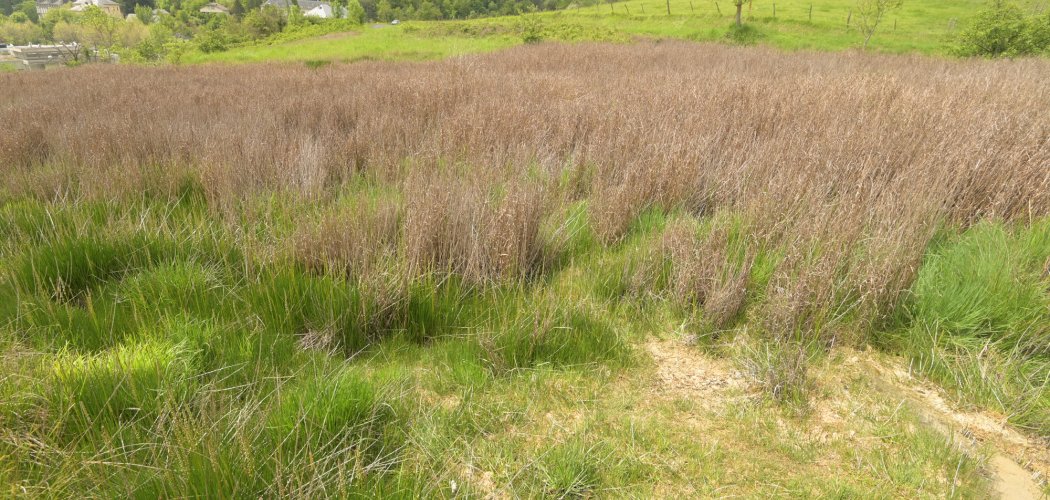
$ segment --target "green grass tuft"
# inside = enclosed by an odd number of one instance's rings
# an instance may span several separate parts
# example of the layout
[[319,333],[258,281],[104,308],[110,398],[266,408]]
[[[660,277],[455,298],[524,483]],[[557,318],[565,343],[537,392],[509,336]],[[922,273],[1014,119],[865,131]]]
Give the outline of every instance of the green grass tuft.
[[388,390],[351,367],[308,373],[281,389],[280,400],[268,419],[268,431],[279,453],[296,457],[302,453],[318,454],[318,458],[330,454],[358,460],[360,468],[381,470],[393,465],[392,458],[400,446],[397,413],[394,406],[384,391]]
[[138,422],[148,424],[158,417],[163,409],[177,407],[191,396],[196,385],[193,353],[181,344],[167,344],[156,342],[134,342],[94,355],[63,354],[58,357],[53,365],[49,407],[64,428],[63,435],[80,436],[97,432],[116,432],[124,425]]

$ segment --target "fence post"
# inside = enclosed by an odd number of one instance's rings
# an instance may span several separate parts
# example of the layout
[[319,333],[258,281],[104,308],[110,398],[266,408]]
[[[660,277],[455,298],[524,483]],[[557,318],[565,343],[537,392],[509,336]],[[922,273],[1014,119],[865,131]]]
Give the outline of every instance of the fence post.
[[721,16],[721,13],[720,8],[717,2],[715,2],[716,8],[718,12],[719,16]]
[[808,17],[809,22],[812,22],[812,17],[813,5],[811,4],[810,3]]
[[772,8],[773,18],[775,21],[776,17],[776,7],[775,2],[772,3]]
[[847,30],[850,26],[850,23],[852,14],[852,10],[850,10],[847,18],[847,22],[846,24]]
[[670,0],[667,0],[666,3],[667,11],[667,15],[670,16],[671,16],[670,5]]
[[695,9],[693,5],[693,1],[691,0],[690,1],[690,8],[692,13],[695,13]]

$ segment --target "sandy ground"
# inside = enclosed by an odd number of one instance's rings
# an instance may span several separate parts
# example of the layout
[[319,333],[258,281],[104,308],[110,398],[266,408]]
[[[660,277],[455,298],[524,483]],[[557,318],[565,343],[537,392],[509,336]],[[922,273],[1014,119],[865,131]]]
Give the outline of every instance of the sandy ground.
[[[911,376],[903,365],[880,359],[868,353],[855,352],[846,363],[873,376],[880,391],[914,408],[925,424],[949,437],[961,451],[976,457],[991,450],[986,466],[994,491],[1003,499],[1017,500],[1046,498],[1039,484],[1050,476],[1050,443],[1027,436],[1006,423],[1005,418],[979,411],[963,411],[950,404],[935,386]],[[709,357],[683,342],[663,340],[650,342],[645,346],[656,364],[655,391],[672,396],[701,399],[709,406],[722,407],[733,398],[753,392],[745,376],[732,368],[728,361]],[[849,404],[847,402],[825,401],[815,407],[818,422],[834,421],[847,426],[839,412],[829,409]]]

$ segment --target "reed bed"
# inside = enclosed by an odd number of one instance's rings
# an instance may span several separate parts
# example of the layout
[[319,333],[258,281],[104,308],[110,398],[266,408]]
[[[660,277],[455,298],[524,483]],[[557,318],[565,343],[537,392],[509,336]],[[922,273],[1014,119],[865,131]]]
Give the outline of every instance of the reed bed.
[[[807,358],[841,342],[894,344],[915,353],[924,372],[972,388],[1040,433],[1048,432],[1050,312],[1045,309],[1050,227],[1050,65],[1043,60],[959,61],[852,53],[783,53],[768,49],[663,42],[626,45],[540,45],[424,63],[369,62],[313,68],[297,65],[163,67],[91,66],[69,70],[0,75],[0,196],[2,248],[1,325],[38,350],[84,357],[57,382],[139,362],[147,388],[172,385],[166,363],[186,372],[181,343],[139,348],[110,337],[153,321],[151,307],[179,310],[188,340],[196,343],[213,323],[226,330],[207,342],[211,375],[248,352],[267,360],[297,350],[349,357],[399,331],[418,341],[432,341],[438,331],[479,332],[470,353],[496,374],[549,363],[562,367],[627,355],[604,315],[626,314],[615,305],[631,303],[644,319],[651,299],[700,318],[698,335],[724,341],[739,329],[750,337],[745,364],[777,399],[805,398]],[[332,444],[339,430],[301,418],[317,410],[269,385],[251,390],[282,400],[261,422],[238,428],[247,448],[294,437],[283,465],[307,463],[314,452],[348,489],[358,472],[392,467],[401,442],[387,446],[387,388],[370,388],[357,373],[340,378],[359,406],[333,409],[355,426],[354,442]],[[332,485],[303,473],[266,469],[275,480],[244,491],[310,495]],[[994,344],[1021,382],[1002,390],[985,380],[979,342]],[[93,233],[113,217],[134,237]],[[327,365],[301,390],[324,395]],[[257,346],[239,344],[241,331],[264,331]],[[974,340],[943,347],[940,331]],[[277,365],[246,365],[258,374],[285,373]],[[988,300],[988,289],[1017,295],[1017,300]],[[135,412],[135,392],[113,421]],[[112,281],[112,312],[99,304]],[[169,417],[163,408],[152,408],[156,424]],[[80,340],[53,343],[47,332]],[[191,399],[193,386],[170,393]],[[135,307],[125,322],[115,311]],[[81,330],[67,326],[93,315]],[[350,463],[344,454],[370,452]],[[202,443],[217,454],[227,445]]]

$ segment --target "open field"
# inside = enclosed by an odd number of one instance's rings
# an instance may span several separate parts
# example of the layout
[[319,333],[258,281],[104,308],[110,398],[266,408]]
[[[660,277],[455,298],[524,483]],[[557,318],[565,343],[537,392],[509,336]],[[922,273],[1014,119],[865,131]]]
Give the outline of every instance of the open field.
[[[858,26],[853,3],[839,0],[803,0],[759,1],[745,7],[745,17],[749,30],[741,41],[729,39],[727,33],[733,22],[733,6],[729,1],[689,0],[632,0],[624,2],[576,7],[560,11],[464,21],[413,21],[398,26],[366,24],[350,38],[316,38],[287,43],[253,45],[210,54],[194,53],[186,56],[185,62],[332,61],[433,59],[468,53],[485,52],[523,43],[523,31],[530,29],[546,40],[569,42],[592,41],[626,42],[641,39],[674,39],[764,44],[788,50],[843,50],[862,47],[864,36]],[[872,39],[870,48],[881,52],[947,54],[953,45],[953,37],[988,3],[982,0],[939,1],[935,0],[904,1],[902,8],[891,11]],[[1048,7],[1038,1],[1024,1],[1022,5],[1034,13]]]
[[399,496],[476,497],[673,496],[1008,497],[1045,492],[1050,465],[1050,110],[1050,63],[1044,60],[970,61],[852,53],[821,54],[665,41],[630,44],[537,45],[439,61],[172,67],[90,66],[70,70],[0,75],[0,238],[0,489],[5,495],[117,497]]

